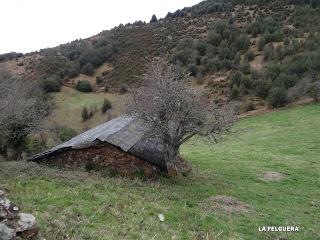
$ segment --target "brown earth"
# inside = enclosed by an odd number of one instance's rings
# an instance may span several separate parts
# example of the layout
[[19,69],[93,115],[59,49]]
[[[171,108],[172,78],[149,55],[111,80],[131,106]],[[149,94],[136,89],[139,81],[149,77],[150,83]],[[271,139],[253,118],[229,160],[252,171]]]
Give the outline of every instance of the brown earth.
[[252,213],[253,211],[250,205],[246,203],[242,202],[235,198],[230,196],[220,195],[216,195],[218,196],[211,196],[207,201],[207,203],[205,209],[208,212],[216,212],[223,213],[228,215],[235,214],[243,214]]

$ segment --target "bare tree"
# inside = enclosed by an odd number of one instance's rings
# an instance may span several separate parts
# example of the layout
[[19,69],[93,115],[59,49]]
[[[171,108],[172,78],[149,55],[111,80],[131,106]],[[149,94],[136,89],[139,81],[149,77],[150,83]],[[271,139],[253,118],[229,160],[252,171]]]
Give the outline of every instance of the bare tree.
[[161,140],[164,146],[166,164],[169,175],[175,175],[179,173],[178,164],[180,146],[194,136],[198,135],[206,138],[210,140],[217,141],[218,137],[228,131],[234,121],[234,116],[231,111],[228,111],[219,107],[203,97],[198,93],[187,85],[186,79],[171,67],[159,61],[152,65],[148,73],[145,75],[143,84],[134,94],[132,103],[128,110],[129,114],[135,117],[143,120],[150,126],[149,137],[153,137]]
[[0,131],[2,150],[8,153],[7,149],[15,149],[14,153],[12,157],[16,157],[20,150],[21,145],[26,136],[33,131],[39,128],[41,122],[47,112],[47,108],[43,98],[42,91],[35,82],[25,81],[22,78],[10,76],[2,67],[0,70]]

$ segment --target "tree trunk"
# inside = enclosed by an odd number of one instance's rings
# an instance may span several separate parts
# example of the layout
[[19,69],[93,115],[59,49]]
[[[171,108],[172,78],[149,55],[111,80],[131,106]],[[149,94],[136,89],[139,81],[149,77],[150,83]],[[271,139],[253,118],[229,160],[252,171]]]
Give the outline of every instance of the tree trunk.
[[167,144],[166,157],[166,164],[167,168],[168,176],[175,177],[179,175],[179,170],[178,172],[177,165],[178,153],[179,153],[178,149],[173,148],[175,147],[169,146]]
[[6,157],[8,161],[16,161],[20,158],[21,152],[19,149],[15,148],[8,147],[6,150]]

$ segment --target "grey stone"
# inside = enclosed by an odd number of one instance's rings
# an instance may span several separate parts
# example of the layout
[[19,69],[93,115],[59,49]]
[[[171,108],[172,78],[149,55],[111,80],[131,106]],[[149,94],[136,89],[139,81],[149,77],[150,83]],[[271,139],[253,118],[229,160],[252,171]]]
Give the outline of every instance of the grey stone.
[[0,240],[12,240],[14,239],[16,235],[14,230],[10,228],[6,225],[2,223],[0,223]]
[[30,230],[36,228],[36,220],[34,216],[30,214],[20,213],[18,215],[19,218],[18,223],[19,227],[15,230],[17,230],[17,232],[22,232],[28,230]]

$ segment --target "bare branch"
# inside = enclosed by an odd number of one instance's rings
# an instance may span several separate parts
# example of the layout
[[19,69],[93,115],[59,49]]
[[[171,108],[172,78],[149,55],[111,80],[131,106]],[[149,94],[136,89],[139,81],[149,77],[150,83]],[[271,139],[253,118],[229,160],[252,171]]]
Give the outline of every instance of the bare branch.
[[29,81],[25,81],[19,77],[10,76],[4,69],[0,69],[0,132],[2,145],[13,147],[17,147],[26,136],[32,131],[36,130],[47,113],[47,108],[45,103],[43,100],[42,92],[37,83]]
[[188,86],[187,80],[172,67],[165,64],[160,61],[152,64],[149,71],[144,77],[143,85],[134,93],[132,105],[128,108],[128,113],[137,118],[144,120],[150,127],[150,137],[156,138],[162,141],[165,147],[167,165],[173,165],[179,154],[179,150],[180,146],[194,136],[201,136],[217,141],[218,137],[228,132],[235,119],[232,111],[224,107],[216,105]]

